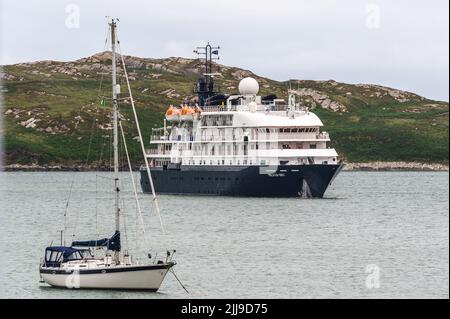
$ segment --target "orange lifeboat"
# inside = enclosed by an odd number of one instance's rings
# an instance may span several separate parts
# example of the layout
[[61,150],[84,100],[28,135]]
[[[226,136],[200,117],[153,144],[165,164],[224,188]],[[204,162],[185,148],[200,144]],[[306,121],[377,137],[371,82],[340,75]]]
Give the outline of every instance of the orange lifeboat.
[[195,111],[194,109],[186,105],[183,105],[181,111],[181,116],[180,116],[182,121],[192,121],[194,117]]
[[171,121],[178,121],[180,120],[181,112],[180,110],[172,105],[170,105],[165,114],[166,120]]

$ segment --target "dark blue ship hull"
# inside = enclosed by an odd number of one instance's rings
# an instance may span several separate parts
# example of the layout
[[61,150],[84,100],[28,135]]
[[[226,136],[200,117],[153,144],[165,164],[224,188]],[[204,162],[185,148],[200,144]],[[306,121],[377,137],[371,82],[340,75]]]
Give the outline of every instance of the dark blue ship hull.
[[[157,194],[187,194],[260,197],[293,197],[306,196],[316,198],[322,198],[329,185],[344,166],[340,164],[333,165],[329,164],[314,164],[310,165],[292,165],[269,167],[271,166],[182,166],[176,169],[170,169],[159,167],[150,169]],[[141,186],[144,193],[151,192],[150,185],[146,171],[144,167],[141,171]]]

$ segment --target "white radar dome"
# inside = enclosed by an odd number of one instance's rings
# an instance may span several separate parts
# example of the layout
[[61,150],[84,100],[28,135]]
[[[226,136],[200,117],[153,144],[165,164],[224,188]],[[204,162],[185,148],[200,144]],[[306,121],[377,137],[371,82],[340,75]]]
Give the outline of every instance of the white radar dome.
[[239,82],[239,90],[240,94],[245,95],[255,95],[258,93],[259,89],[259,85],[257,81],[253,78],[249,77],[246,77]]

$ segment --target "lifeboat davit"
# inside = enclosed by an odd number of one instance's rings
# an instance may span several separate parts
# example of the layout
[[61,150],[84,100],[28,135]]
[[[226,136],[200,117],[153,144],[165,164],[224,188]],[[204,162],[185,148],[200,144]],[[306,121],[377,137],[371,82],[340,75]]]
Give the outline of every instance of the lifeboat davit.
[[171,105],[170,105],[165,114],[166,120],[171,121],[178,121],[180,120],[181,112],[179,109]]
[[195,119],[199,119],[201,114],[202,110],[198,105],[196,105],[194,111],[194,117]]
[[192,108],[188,106],[183,106],[181,110],[181,113],[180,117],[182,121],[193,121],[195,113],[195,110]]

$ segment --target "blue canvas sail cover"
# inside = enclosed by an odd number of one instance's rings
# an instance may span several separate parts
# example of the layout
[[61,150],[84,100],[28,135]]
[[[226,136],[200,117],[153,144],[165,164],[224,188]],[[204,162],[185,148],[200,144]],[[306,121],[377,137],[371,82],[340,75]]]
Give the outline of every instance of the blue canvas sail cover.
[[79,241],[73,241],[71,246],[74,247],[107,247],[108,250],[116,251],[120,251],[121,249],[120,232],[118,231],[117,230],[111,238],[105,238],[97,240]]

